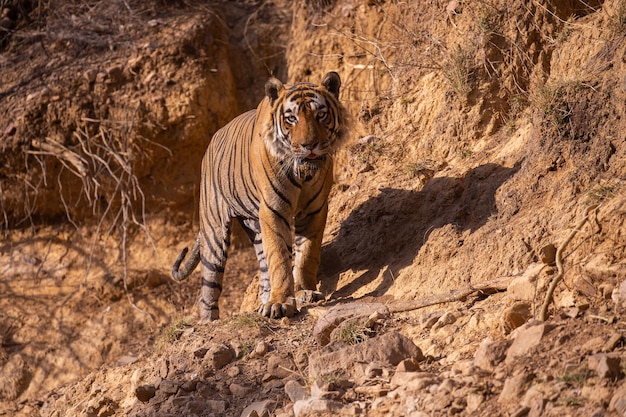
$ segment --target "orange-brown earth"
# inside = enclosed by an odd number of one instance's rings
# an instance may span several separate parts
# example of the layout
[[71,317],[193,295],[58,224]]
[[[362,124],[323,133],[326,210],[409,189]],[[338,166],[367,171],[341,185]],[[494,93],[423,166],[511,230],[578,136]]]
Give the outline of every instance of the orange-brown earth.
[[[313,388],[307,369],[309,355],[322,350],[311,334],[316,319],[331,306],[356,301],[418,300],[498,278],[512,279],[505,292],[482,294],[403,313],[394,313],[357,340],[397,331],[412,340],[428,358],[418,366],[432,379],[420,392],[407,392],[409,383],[393,385],[394,369],[384,370],[371,391],[372,380],[339,384],[337,398],[345,413],[372,415],[624,415],[624,309],[626,268],[626,1],[620,0],[437,2],[354,1],[161,1],[150,4],[136,0],[23,2],[10,0],[0,3],[0,198],[4,238],[0,246],[0,415],[48,416],[173,415],[238,415],[256,400],[277,400],[273,414],[292,415],[295,407],[283,388],[291,379]],[[222,303],[223,321],[205,326],[195,325],[199,275],[180,285],[167,278],[173,261],[183,247],[192,243],[197,227],[197,190],[201,157],[213,132],[234,116],[257,105],[269,74],[287,81],[317,81],[329,70],[339,71],[343,81],[342,100],[362,125],[357,138],[339,155],[322,257],[320,288],[327,299],[285,324],[238,314],[254,306],[245,293],[257,270],[254,254],[244,241],[237,238],[228,264]],[[530,352],[482,370],[470,365],[484,339],[505,343],[517,337],[513,327],[538,318],[549,281],[560,274],[547,248],[562,246],[563,272],[546,323],[555,325]],[[207,363],[204,352],[222,344],[238,354],[222,368]],[[590,363],[600,353],[619,363],[607,375]],[[157,386],[156,395],[146,403],[137,398],[137,386]],[[292,362],[291,373],[282,375],[269,365],[280,359]],[[588,220],[565,246],[566,239],[588,212]],[[433,327],[431,317],[448,317]]]

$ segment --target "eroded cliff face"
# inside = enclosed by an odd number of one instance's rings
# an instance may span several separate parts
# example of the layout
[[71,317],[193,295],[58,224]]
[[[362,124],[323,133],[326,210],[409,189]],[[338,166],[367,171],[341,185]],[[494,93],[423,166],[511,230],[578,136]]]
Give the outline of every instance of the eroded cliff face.
[[[247,404],[234,384],[249,388],[244,399],[280,398],[279,412],[292,413],[294,408],[282,387],[288,379],[269,369],[266,355],[255,356],[242,347],[265,343],[276,356],[295,362],[292,379],[304,378],[309,354],[319,349],[309,335],[316,315],[332,304],[351,298],[385,301],[422,299],[504,276],[521,278],[507,291],[393,316],[368,336],[394,329],[407,336],[431,358],[427,370],[439,378],[475,356],[482,340],[508,341],[513,316],[523,310],[521,323],[537,315],[550,280],[559,273],[545,252],[559,248],[586,214],[588,220],[563,250],[564,272],[549,314],[558,325],[532,353],[482,373],[468,386],[480,395],[433,411],[444,414],[455,408],[468,415],[484,415],[513,407],[534,386],[553,394],[542,397],[544,415],[559,411],[581,416],[608,409],[623,375],[603,377],[581,362],[605,348],[599,332],[621,335],[620,285],[626,274],[624,173],[626,169],[624,2],[451,2],[440,4],[365,1],[233,2],[163,2],[149,7],[138,1],[115,1],[91,6],[59,0],[22,7],[9,1],[3,10],[1,57],[0,102],[0,188],[5,239],[1,247],[0,354],[1,375],[14,384],[0,393],[5,412],[27,415],[113,415],[190,412],[178,397],[218,407],[211,412],[238,416]],[[360,122],[358,138],[339,156],[323,250],[320,287],[329,300],[288,325],[233,319],[208,328],[193,326],[199,278],[182,285],[168,283],[168,272],[180,249],[193,241],[197,225],[197,189],[201,157],[213,132],[236,115],[257,105],[269,74],[287,81],[317,81],[329,70],[339,71],[343,82],[341,99]],[[254,253],[237,238],[227,268],[221,310],[228,315],[256,308],[248,287],[257,270]],[[376,416],[407,406],[405,393],[379,399],[357,388],[343,388],[341,401]],[[242,353],[221,370],[209,369],[195,353],[210,341]],[[154,381],[160,378],[181,385],[192,376],[210,388],[165,394]],[[558,401],[576,393],[564,370],[572,361],[586,375],[577,401]],[[147,405],[132,391],[141,383],[156,384],[158,395]],[[525,369],[512,399],[498,401],[505,381]],[[624,348],[620,339],[608,350],[618,357]],[[431,329],[429,317],[449,317]],[[411,405],[416,411],[434,398]],[[111,368],[123,356],[123,367]]]

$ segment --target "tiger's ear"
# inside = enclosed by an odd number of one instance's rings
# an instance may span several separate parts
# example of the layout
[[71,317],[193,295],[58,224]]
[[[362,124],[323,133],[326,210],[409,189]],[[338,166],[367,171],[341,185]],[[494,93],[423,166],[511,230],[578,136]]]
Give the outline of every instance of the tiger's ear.
[[265,92],[266,96],[270,99],[270,103],[273,104],[278,97],[280,92],[284,89],[283,83],[275,77],[270,77],[265,85]]
[[340,77],[337,72],[331,71],[325,75],[324,80],[323,78],[322,85],[336,98],[338,98],[341,85],[341,81]]

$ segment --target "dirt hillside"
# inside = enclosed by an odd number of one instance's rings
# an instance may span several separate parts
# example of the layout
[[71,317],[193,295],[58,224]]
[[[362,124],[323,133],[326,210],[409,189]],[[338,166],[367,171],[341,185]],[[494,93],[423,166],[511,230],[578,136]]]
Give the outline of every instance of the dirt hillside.
[[[84,2],[76,0],[22,1],[0,1],[0,220],[3,230],[0,260],[0,415],[16,416],[294,416],[323,415],[626,416],[626,119],[626,0],[396,2],[387,0],[211,1],[184,0]],[[257,105],[270,74],[286,81],[318,81],[331,69],[342,77],[341,100],[360,123],[354,139],[339,155],[323,247],[319,288],[326,300],[301,306],[301,313],[291,320],[271,321],[252,315],[258,266],[252,249],[236,235],[226,271],[220,322],[197,325],[198,272],[182,285],[168,279],[172,263],[182,248],[192,243],[198,226],[198,190],[201,158],[214,131],[238,114]]]

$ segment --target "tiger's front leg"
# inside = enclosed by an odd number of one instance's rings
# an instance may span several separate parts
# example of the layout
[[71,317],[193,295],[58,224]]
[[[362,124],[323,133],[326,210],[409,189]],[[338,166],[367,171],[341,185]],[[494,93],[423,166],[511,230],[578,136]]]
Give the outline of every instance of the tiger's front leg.
[[295,231],[295,255],[294,276],[295,292],[302,291],[312,293],[316,291],[318,282],[317,276],[320,263],[322,239],[327,216],[328,206],[326,201],[319,211],[314,212],[296,220]]
[[259,210],[259,221],[261,228],[262,241],[269,274],[270,292],[267,302],[262,303],[259,309],[260,314],[271,318],[292,317],[296,311],[292,270],[292,242],[291,229],[292,217],[287,213],[281,213],[262,204]]

